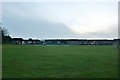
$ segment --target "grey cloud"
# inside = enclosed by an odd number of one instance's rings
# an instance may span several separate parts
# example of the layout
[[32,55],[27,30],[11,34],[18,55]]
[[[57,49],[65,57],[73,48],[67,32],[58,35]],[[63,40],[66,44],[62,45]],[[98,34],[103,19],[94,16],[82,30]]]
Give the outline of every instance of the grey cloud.
[[117,38],[118,36],[118,29],[117,25],[113,26],[112,25],[109,29],[109,32],[105,31],[101,31],[89,33],[88,32],[89,36],[97,38]]
[[6,16],[5,15],[3,19],[3,23],[7,29],[8,28],[9,28],[11,36],[15,37],[19,36],[18,37],[30,38],[28,37],[39,38],[78,38],[81,36],[79,35],[78,34],[71,31],[65,24],[61,23],[48,22],[48,21],[41,19],[39,21],[31,18],[24,18],[17,15],[13,15],[8,17]]
[[[117,28],[116,26],[111,28],[110,31],[110,32],[101,31],[97,32],[82,34],[78,34],[71,31],[66,25],[62,23],[58,23],[52,22],[39,18],[37,14],[35,14],[34,10],[32,10],[28,5],[27,8],[25,4],[24,7],[22,4],[22,7],[20,3],[19,5],[15,4],[17,5],[14,4],[15,6],[11,7],[7,6],[8,5],[4,6],[3,11],[3,19],[2,23],[3,21],[3,26],[6,27],[11,35],[11,36],[16,37],[22,37],[27,38],[31,37],[36,38],[112,38],[116,36],[117,36],[117,31],[116,33]],[[55,20],[50,19],[53,21]],[[15,7],[16,5],[18,6],[16,7]],[[43,14],[45,13],[44,11]],[[42,16],[41,13],[40,15]],[[11,3],[10,4],[11,6]],[[42,11],[41,12],[42,14]]]
[[3,20],[3,24],[4,23],[6,28],[8,28],[8,30],[10,30],[9,34],[10,32],[11,36],[16,37],[22,37],[27,38],[31,37],[36,38],[114,38],[116,36],[117,38],[118,34],[118,29],[117,25],[112,26],[109,28],[109,32],[105,31],[94,32],[90,33],[82,34],[78,34],[71,31],[65,24],[61,23],[50,22],[46,20],[42,19],[37,20],[32,18],[24,18],[17,15],[12,16],[14,15],[11,16],[11,17],[4,16]]

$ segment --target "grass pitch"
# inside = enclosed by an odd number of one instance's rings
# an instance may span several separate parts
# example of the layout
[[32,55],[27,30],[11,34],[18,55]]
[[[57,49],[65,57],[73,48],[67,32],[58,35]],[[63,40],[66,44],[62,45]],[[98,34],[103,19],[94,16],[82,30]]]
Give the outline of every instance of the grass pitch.
[[118,76],[118,51],[116,47],[114,46],[41,46],[23,45],[3,45],[3,51],[2,55],[3,65],[3,74],[2,72],[3,78],[117,78]]

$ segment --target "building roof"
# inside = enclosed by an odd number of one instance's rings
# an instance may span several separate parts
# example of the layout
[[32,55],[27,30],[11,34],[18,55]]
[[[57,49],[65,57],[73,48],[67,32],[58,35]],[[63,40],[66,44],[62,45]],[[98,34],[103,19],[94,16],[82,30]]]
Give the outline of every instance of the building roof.
[[13,38],[13,40],[24,40],[21,38]]

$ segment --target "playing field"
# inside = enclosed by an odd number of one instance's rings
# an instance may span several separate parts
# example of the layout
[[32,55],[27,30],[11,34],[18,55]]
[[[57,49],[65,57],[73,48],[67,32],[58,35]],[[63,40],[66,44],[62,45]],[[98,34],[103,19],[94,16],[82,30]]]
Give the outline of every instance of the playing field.
[[118,77],[118,51],[116,47],[114,46],[43,46],[21,45],[3,45],[3,51],[2,55],[3,61],[3,78],[113,78]]

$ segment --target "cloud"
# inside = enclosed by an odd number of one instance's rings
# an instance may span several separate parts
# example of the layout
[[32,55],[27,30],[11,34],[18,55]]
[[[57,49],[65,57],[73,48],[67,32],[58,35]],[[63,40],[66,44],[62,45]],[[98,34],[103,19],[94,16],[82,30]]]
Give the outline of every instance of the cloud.
[[[77,3],[32,3],[28,2],[30,3],[4,3],[3,8],[3,23],[5,27],[9,30],[11,35],[14,37],[24,37],[29,38],[27,37],[42,38],[91,38],[95,37],[94,38],[104,37],[109,38],[113,37],[113,38],[117,36],[117,34],[116,30],[118,26],[116,25],[117,23],[117,9],[116,5],[118,4],[106,3],[105,4],[99,3],[90,3],[92,4],[84,3],[85,4]],[[115,27],[110,27],[113,25]]]
[[8,29],[10,32],[11,36],[15,37],[19,37],[30,38],[28,37],[37,38],[69,38],[74,37],[72,38],[76,37],[78,38],[81,36],[71,31],[65,24],[61,23],[50,22],[46,20],[42,19],[39,18],[39,22],[38,20],[26,17],[22,18],[24,17],[21,17],[21,15],[10,14],[8,15],[12,15],[8,17],[7,14],[5,17],[4,15],[3,21],[3,25],[7,27],[9,27],[9,29]]
[[118,29],[117,25],[114,25],[110,27],[109,31],[105,30],[101,30],[97,32],[92,32],[88,33],[89,35],[90,36],[94,38],[94,37],[99,38],[118,38]]

